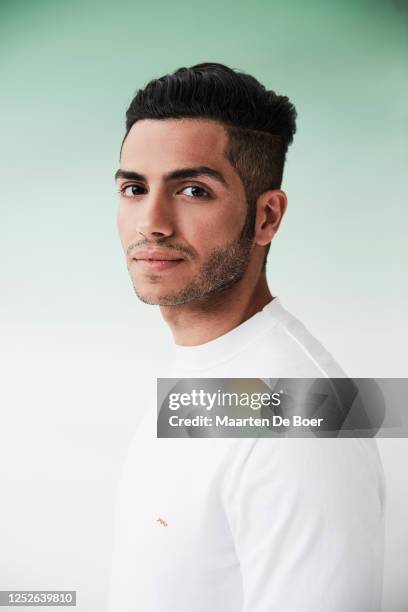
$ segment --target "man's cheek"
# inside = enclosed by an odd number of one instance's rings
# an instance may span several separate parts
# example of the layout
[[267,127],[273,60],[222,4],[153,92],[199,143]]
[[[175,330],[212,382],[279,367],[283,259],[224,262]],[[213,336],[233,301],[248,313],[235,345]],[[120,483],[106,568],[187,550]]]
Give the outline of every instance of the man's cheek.
[[228,237],[230,230],[227,220],[223,219],[214,224],[198,227],[194,233],[195,234],[189,236],[189,241],[199,255],[204,255],[210,251],[219,247],[224,243],[228,241]]

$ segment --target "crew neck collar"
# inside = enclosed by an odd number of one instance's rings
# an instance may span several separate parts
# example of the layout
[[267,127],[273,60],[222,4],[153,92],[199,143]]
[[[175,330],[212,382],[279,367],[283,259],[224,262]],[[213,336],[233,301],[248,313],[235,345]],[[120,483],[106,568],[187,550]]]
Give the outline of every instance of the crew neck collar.
[[245,347],[248,343],[274,325],[278,320],[278,315],[282,310],[282,306],[278,297],[274,297],[263,309],[236,327],[222,335],[206,343],[191,346],[173,345],[177,364],[188,370],[193,370],[202,369],[229,359]]

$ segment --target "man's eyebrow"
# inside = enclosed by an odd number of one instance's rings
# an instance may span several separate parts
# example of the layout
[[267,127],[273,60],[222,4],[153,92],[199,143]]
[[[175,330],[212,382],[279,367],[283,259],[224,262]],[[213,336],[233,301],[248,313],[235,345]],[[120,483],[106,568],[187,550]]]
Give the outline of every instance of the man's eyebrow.
[[[205,166],[199,166],[197,167],[190,167],[177,169],[166,174],[164,178],[167,181],[183,179],[194,178],[201,176],[208,176],[213,178],[225,186],[229,186],[222,173],[212,168]],[[115,174],[115,181],[120,178],[130,180],[146,181],[146,177],[139,173],[132,171],[118,169]]]
[[146,179],[144,176],[136,172],[119,169],[118,169],[114,175],[115,181],[119,179],[120,178],[131,180],[145,181]]
[[182,179],[195,178],[201,176],[208,176],[213,178],[225,186],[228,186],[226,181],[222,173],[212,168],[205,166],[199,166],[197,167],[183,168],[175,170],[165,175],[165,180],[169,181],[173,180]]

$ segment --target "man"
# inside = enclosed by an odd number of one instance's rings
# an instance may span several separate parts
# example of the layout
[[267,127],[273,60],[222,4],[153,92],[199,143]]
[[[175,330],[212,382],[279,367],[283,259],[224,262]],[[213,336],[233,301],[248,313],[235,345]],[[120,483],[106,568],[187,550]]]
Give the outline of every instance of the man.
[[[116,178],[120,194],[118,228],[134,290],[142,302],[158,305],[174,336],[175,364],[168,376],[197,378],[344,377],[344,372],[298,320],[285,310],[278,297],[273,297],[267,284],[265,264],[270,244],[278,229],[288,204],[281,183],[286,152],[295,131],[295,109],[288,99],[264,88],[255,78],[219,64],[200,64],[153,81],[137,93],[127,112],[126,130]],[[369,612],[380,609],[382,578],[384,489],[383,473],[374,439],[157,439],[155,432],[155,405],[149,407],[130,448],[119,487],[110,598],[110,612],[304,612]]]

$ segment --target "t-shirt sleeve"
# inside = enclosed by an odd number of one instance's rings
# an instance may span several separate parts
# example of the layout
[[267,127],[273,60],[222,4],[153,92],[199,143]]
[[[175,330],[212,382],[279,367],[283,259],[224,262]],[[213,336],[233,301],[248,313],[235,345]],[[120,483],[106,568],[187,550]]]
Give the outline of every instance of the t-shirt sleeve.
[[232,458],[228,476],[223,484],[223,502],[241,569],[244,601],[243,612],[375,612],[380,610],[382,589],[384,521],[384,475],[375,440],[371,439],[257,439],[243,460]]

